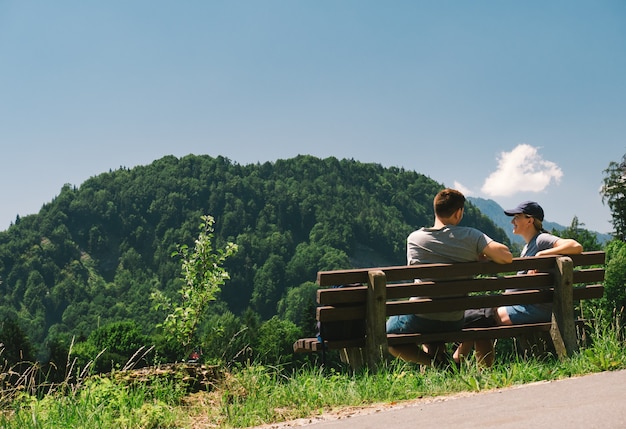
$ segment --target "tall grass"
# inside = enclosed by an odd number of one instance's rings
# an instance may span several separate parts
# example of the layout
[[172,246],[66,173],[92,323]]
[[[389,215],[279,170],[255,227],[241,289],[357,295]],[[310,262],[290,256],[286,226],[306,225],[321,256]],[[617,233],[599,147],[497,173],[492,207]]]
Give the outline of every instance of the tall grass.
[[626,368],[626,349],[622,327],[616,321],[595,323],[590,336],[590,344],[572,358],[561,361],[554,359],[523,359],[510,355],[500,355],[494,367],[485,370],[469,359],[459,370],[424,369],[395,360],[390,361],[377,372],[362,371],[354,374],[350,371],[309,366],[293,371],[278,367],[250,365],[230,370],[216,381],[211,391],[187,392],[182,379],[154,379],[137,383],[123,383],[107,377],[90,377],[38,393],[24,389],[12,392],[11,400],[4,403],[4,412],[0,416],[0,427],[7,428],[204,428],[242,428],[300,418],[312,417],[344,407],[363,407],[464,392],[476,392],[544,380],[553,380],[596,372]]
[[72,394],[64,394],[60,392],[39,397],[26,394],[16,397],[11,410],[6,411],[0,418],[0,426],[4,428],[155,428],[176,428],[181,418],[175,402],[168,401],[170,385],[149,388],[145,386],[131,387],[116,383],[109,379],[102,378],[87,381],[80,390]]
[[458,370],[420,369],[416,366],[395,360],[388,362],[382,369],[375,373],[363,371],[356,374],[308,366],[286,376],[279,368],[254,366],[243,368],[234,373],[221,387],[222,397],[215,417],[221,420],[221,427],[248,427],[280,421],[314,416],[346,406],[358,407],[452,394],[462,392],[477,392],[539,381],[559,379],[596,372],[626,368],[626,350],[623,332],[616,317],[613,323],[604,321],[600,316],[589,334],[589,345],[571,358],[560,361],[554,358],[540,359],[524,359],[512,354],[500,355],[494,367],[486,369],[469,360]]

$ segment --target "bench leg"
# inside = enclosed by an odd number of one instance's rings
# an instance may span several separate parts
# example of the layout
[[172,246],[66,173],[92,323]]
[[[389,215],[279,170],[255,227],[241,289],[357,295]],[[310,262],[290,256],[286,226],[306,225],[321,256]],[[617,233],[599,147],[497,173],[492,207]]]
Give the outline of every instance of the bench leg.
[[[552,313],[552,325],[550,330],[550,334],[555,351],[559,359],[565,359],[568,355],[568,351],[563,338],[561,334],[561,329],[559,329],[559,324],[557,323],[556,316]],[[573,326],[573,320],[572,323]]]
[[364,360],[363,356],[362,349],[358,348],[345,348],[340,350],[340,358],[342,362],[348,364],[351,369],[355,371],[361,369],[364,365]]

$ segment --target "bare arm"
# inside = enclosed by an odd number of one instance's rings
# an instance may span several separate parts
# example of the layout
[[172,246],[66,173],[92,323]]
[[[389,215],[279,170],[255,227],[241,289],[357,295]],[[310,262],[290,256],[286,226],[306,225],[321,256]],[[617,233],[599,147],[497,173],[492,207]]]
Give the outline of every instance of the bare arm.
[[547,249],[537,252],[536,256],[557,255],[561,255],[578,254],[582,253],[583,249],[582,245],[575,240],[571,239],[558,239],[554,244],[552,248]]
[[489,259],[497,263],[504,264],[511,263],[513,258],[512,254],[506,245],[495,241],[491,241],[483,250],[484,255]]

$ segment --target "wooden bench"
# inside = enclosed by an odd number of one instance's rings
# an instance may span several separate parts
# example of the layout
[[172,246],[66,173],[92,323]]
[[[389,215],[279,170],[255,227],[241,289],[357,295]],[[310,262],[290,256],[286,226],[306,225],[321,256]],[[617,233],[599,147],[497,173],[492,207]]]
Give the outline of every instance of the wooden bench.
[[[598,251],[568,256],[547,256],[515,258],[511,264],[499,264],[487,262],[380,267],[318,272],[317,310],[316,316],[321,325],[330,324],[342,331],[355,331],[340,339],[303,338],[293,343],[294,351],[299,353],[327,350],[342,350],[342,358],[354,369],[364,366],[374,369],[387,358],[388,345],[440,342],[460,342],[468,340],[505,338],[548,331],[558,358],[570,356],[578,350],[578,339],[576,327],[575,302],[602,297],[603,289],[605,253]],[[468,328],[458,331],[433,334],[386,334],[386,317],[394,315],[496,307],[506,305],[546,303],[553,303],[552,322],[482,328]],[[518,271],[537,270],[535,274],[516,275]],[[336,288],[332,285],[362,284],[358,286]],[[517,289],[522,291],[511,293],[502,293],[507,289]],[[363,329],[340,329],[346,327],[363,326]],[[413,279],[423,279],[416,283]]]

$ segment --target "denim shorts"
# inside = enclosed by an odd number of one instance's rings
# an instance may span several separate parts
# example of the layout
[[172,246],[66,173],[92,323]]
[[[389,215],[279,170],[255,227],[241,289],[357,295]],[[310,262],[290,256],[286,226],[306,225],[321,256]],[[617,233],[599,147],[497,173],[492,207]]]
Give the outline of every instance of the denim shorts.
[[536,323],[550,322],[552,313],[551,305],[549,304],[544,305],[540,304],[536,305],[522,305],[504,306],[510,319],[513,324]]
[[393,333],[397,334],[406,333],[428,333],[443,332],[459,330],[463,327],[463,319],[456,321],[445,321],[423,318],[413,314],[406,315],[391,316],[387,321],[386,328],[387,333]]

